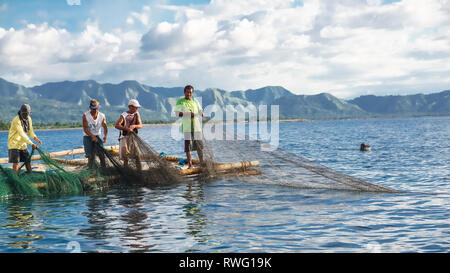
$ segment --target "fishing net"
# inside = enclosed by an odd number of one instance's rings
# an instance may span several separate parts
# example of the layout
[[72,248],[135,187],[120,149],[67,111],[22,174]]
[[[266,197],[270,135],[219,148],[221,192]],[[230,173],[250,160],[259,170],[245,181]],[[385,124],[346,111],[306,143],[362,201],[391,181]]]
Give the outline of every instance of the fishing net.
[[252,161],[256,160],[260,163],[259,167],[262,171],[261,175],[253,176],[240,176],[236,178],[243,181],[253,183],[280,185],[302,188],[313,189],[348,190],[356,191],[377,192],[396,193],[400,191],[391,188],[366,181],[362,179],[341,173],[323,165],[279,148],[272,151],[264,151],[260,146],[265,144],[260,141],[246,140],[242,140],[216,141],[209,141],[209,146],[214,147],[214,153],[219,160],[224,161],[234,161],[239,160]]
[[42,150],[38,148],[33,150],[28,159],[29,161],[36,150],[40,159],[38,169],[31,173],[27,173],[20,168],[18,172],[10,168],[0,167],[0,197],[21,196],[42,196],[65,195],[80,194],[88,190],[98,189],[104,186],[104,176],[99,170],[93,169],[83,169],[68,171],[63,168]]
[[[124,167],[123,165],[119,164],[115,166],[121,174],[125,180],[129,182],[142,184],[147,186],[152,185],[169,184],[179,182],[183,180],[181,176],[173,164],[170,164],[161,154],[156,152],[151,146],[134,133],[130,133],[123,139],[120,141],[126,141],[126,146],[128,151],[125,156],[128,158],[128,166]],[[109,160],[110,155],[106,155]]]
[[42,195],[38,188],[34,186],[32,179],[29,177],[23,177],[20,173],[18,174],[14,170],[0,166],[1,173],[0,180],[0,197],[21,196],[40,196]]
[[[264,143],[256,140],[249,140],[247,135],[244,140],[208,140],[203,137],[203,162],[193,159],[194,169],[187,169],[186,159],[182,157],[173,157],[157,152],[136,134],[132,133],[125,138],[128,149],[127,158],[129,163],[124,167],[123,158],[119,160],[119,154],[109,151],[99,144],[95,145],[96,153],[102,155],[106,158],[106,167],[99,168],[98,159],[92,168],[86,168],[87,159],[68,160],[64,159],[53,159],[46,153],[40,149],[36,149],[40,158],[40,169],[28,174],[22,170],[17,173],[9,168],[0,167],[0,197],[11,196],[44,196],[74,194],[80,194],[90,191],[107,189],[114,181],[126,186],[133,184],[148,186],[175,183],[193,179],[207,180],[229,177],[251,183],[270,184],[312,189],[324,189],[395,193],[400,191],[384,186],[368,182],[362,179],[341,173],[323,165],[279,148],[268,151],[261,148]],[[29,160],[35,151],[33,149]]]
[[[38,169],[29,174],[20,169],[18,173],[10,168],[0,167],[0,197],[17,196],[44,196],[81,194],[89,191],[102,190],[115,183],[127,186],[131,184],[137,184],[147,186],[181,182],[182,178],[176,167],[159,154],[136,134],[132,133],[126,137],[128,152],[128,164],[124,167],[123,160],[119,159],[118,153],[109,151],[99,144],[94,145],[94,150],[93,154],[97,155],[89,167],[87,158],[73,159],[53,159],[46,153],[40,149],[33,150],[28,159],[30,161],[34,153],[38,151],[38,164],[32,164]],[[105,158],[105,166],[99,163],[99,156]]]
[[[230,135],[226,132],[231,126],[219,123],[213,124],[204,124],[204,129],[208,126],[222,127],[218,130],[223,132],[223,137],[210,140],[203,139],[205,148],[203,154],[219,162],[259,162],[258,169],[263,172],[250,172],[252,168],[248,169],[242,168],[231,169],[225,173],[217,171],[217,164],[212,164],[205,169],[205,172],[216,178],[227,177],[235,175],[235,179],[251,183],[281,185],[301,188],[314,189],[347,190],[357,191],[376,192],[397,193],[401,191],[366,181],[362,179],[341,173],[328,167],[280,148],[271,147],[271,149],[262,149],[269,144],[257,140],[253,140],[246,134],[238,136],[238,130],[230,130],[235,133]],[[211,131],[211,127],[206,129]]]

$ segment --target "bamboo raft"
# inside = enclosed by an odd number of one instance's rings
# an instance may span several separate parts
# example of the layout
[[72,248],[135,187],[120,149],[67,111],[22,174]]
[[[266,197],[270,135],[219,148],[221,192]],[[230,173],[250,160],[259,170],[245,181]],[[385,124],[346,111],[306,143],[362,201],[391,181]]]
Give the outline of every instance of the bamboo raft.
[[[240,161],[242,162],[220,163],[216,163],[212,164],[215,172],[216,172],[222,176],[243,176],[258,175],[263,174],[261,170],[255,168],[259,166],[259,161]],[[80,155],[85,153],[83,148],[77,148],[77,149],[48,153],[47,156],[51,157],[56,162],[63,165],[65,170],[75,172],[81,168],[87,166],[87,158],[68,159],[60,158],[69,156]],[[183,176],[191,178],[199,175],[202,173],[203,169],[197,159],[192,159],[193,168],[188,168],[180,166],[178,163],[180,159],[184,160],[185,158],[167,155],[162,157],[173,165],[174,172],[178,172]],[[82,182],[86,185],[99,182],[104,183],[106,188],[109,184],[109,180],[116,180],[119,176],[111,176],[106,178],[100,177],[91,177]],[[47,167],[43,164],[36,163],[31,165],[34,172],[43,172],[47,171]],[[119,155],[119,145],[114,146],[105,146],[105,149],[115,156]],[[35,181],[37,182],[32,184],[38,188],[46,188],[46,183]],[[31,161],[37,161],[41,159],[40,155],[31,156]],[[8,158],[0,158],[0,164],[8,164]]]

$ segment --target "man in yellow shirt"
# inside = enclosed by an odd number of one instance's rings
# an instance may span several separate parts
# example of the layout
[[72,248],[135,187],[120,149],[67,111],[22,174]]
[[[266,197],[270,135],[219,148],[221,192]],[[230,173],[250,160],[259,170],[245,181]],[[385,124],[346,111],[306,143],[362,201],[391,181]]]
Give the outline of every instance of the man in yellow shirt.
[[[42,143],[37,137],[34,133],[32,122],[30,115],[32,110],[28,104],[23,104],[20,109],[17,116],[12,120],[8,138],[8,151],[9,163],[13,163],[13,170],[18,171],[20,162],[25,162],[29,155],[27,148],[27,144],[31,145],[34,149],[38,147],[31,141],[29,137],[33,138],[36,141],[42,146]],[[26,167],[28,174],[32,171],[30,162],[27,162]]]
[[196,150],[199,158],[200,162],[203,163],[203,145],[202,138],[201,117],[203,117],[203,110],[199,102],[193,97],[194,89],[191,85],[187,85],[184,89],[184,97],[180,98],[177,102],[174,111],[177,116],[182,117],[182,130],[184,135],[185,141],[185,147],[184,149],[186,153],[188,164],[188,168],[192,168],[192,158],[191,151]]

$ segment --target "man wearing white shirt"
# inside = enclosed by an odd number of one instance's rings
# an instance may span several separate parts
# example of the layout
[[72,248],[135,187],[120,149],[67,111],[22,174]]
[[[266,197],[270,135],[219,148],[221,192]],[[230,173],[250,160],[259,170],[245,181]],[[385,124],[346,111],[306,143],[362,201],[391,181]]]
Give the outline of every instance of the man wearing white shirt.
[[[84,135],[83,141],[85,153],[88,160],[88,167],[91,168],[94,166],[95,158],[96,154],[99,157],[101,166],[102,168],[106,167],[104,154],[98,151],[97,143],[102,146],[106,142],[108,130],[105,115],[99,111],[100,105],[98,101],[94,99],[92,99],[89,106],[90,110],[85,113],[82,118]],[[101,139],[101,130],[103,127],[103,139]]]

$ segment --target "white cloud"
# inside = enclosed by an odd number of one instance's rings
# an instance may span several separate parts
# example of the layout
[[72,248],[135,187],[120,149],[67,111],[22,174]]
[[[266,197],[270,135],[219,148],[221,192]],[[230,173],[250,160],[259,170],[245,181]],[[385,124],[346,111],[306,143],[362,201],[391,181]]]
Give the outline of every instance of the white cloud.
[[144,6],[141,13],[136,12],[132,12],[130,16],[127,19],[127,23],[130,24],[134,24],[135,20],[137,20],[142,24],[147,27],[150,23],[150,16],[151,8],[148,6]]
[[289,34],[283,42],[282,40],[281,47],[282,49],[286,49],[297,50],[305,48],[312,46],[311,42],[311,38],[307,35],[303,34],[299,35]]
[[184,66],[178,63],[174,62],[169,62],[167,63],[166,63],[164,67],[168,70],[180,70],[184,69]]
[[2,39],[7,32],[5,29],[1,28],[0,29],[0,39]]
[[381,0],[366,0],[368,5],[378,6],[382,4],[383,1]]
[[128,17],[126,20],[127,24],[132,25],[134,24],[134,19],[132,17]]
[[[56,79],[91,78],[107,81],[119,81],[125,79],[135,79],[150,85],[184,86],[186,82],[195,84],[197,88],[218,87],[230,90],[255,88],[267,85],[281,85],[295,92],[306,93],[330,92],[339,97],[353,96],[373,90],[388,93],[392,90],[415,90],[426,85],[431,88],[448,89],[450,70],[450,0],[405,0],[388,4],[378,0],[351,0],[341,1],[305,0],[300,7],[295,1],[274,0],[212,0],[209,4],[186,7],[165,5],[145,6],[138,12],[130,12],[124,24],[124,28],[108,32],[101,30],[96,22],[88,21],[83,31],[79,33],[71,33],[61,28],[50,27],[46,24],[28,26],[17,30],[0,28],[0,75],[29,75],[23,78],[26,82],[43,82],[52,74]],[[173,13],[173,18],[157,22],[152,14],[161,10]],[[146,33],[140,33],[131,28],[141,29],[142,25],[146,27]]]
[[342,38],[347,36],[348,34],[348,32],[343,27],[339,26],[327,26],[323,28],[322,28],[320,32],[320,36],[323,38]]
[[74,34],[62,29],[51,27],[45,23],[41,25],[28,24],[25,28],[17,30],[12,28],[8,30],[0,28],[0,63],[4,64],[0,68],[0,73],[11,75],[11,71],[16,71],[16,75],[32,75],[33,77],[24,77],[17,83],[26,84],[40,82],[53,76],[55,80],[61,80],[85,77],[92,78],[98,73],[100,67],[111,65],[120,62],[128,62],[133,60],[138,51],[140,35],[132,32],[123,33],[119,29],[114,33],[101,32],[96,22],[87,22],[84,31],[78,34]]
[[[421,28],[432,27],[439,26],[449,20],[448,7],[449,3],[446,1],[432,1],[410,0],[403,0],[403,5],[402,7],[409,16],[408,21],[411,24]],[[446,7],[447,8],[447,12],[443,9]]]

